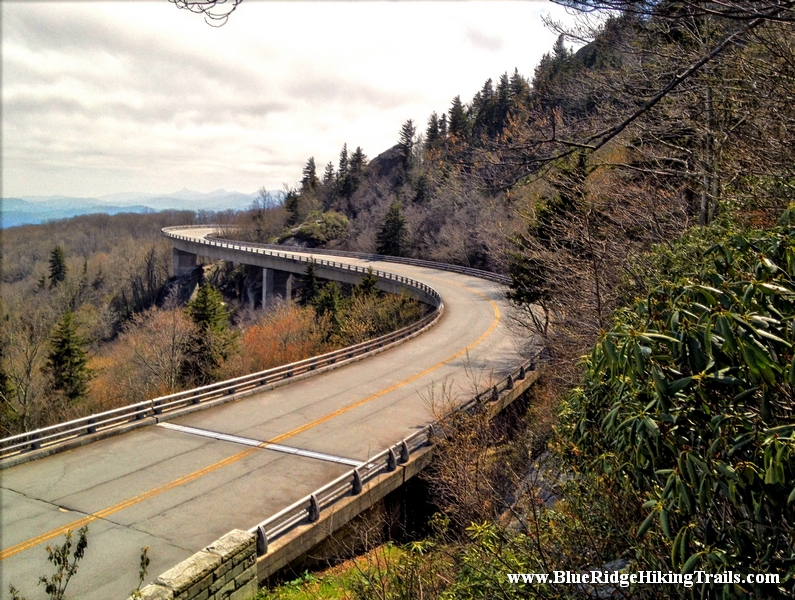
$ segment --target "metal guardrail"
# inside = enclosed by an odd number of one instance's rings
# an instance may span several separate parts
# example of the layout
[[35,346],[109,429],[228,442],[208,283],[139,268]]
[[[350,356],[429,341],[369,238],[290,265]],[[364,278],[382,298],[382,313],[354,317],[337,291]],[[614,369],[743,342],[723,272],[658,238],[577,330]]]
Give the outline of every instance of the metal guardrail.
[[[262,556],[268,553],[269,544],[299,526],[309,525],[319,520],[322,512],[344,498],[355,496],[362,492],[364,484],[384,473],[395,471],[399,465],[409,462],[411,454],[424,447],[431,445],[433,439],[443,428],[443,422],[436,421],[386,449],[372,458],[251,528],[248,530],[257,535],[257,555]],[[455,410],[473,413],[483,407],[485,402],[497,400],[501,393],[513,389],[516,382],[523,380],[534,367],[533,362],[528,360],[494,386],[472,398]]]
[[[242,377],[236,378],[106,411],[66,422],[0,439],[0,460],[8,458],[102,431],[110,430],[151,417],[156,417],[195,405],[199,405],[231,395],[269,385],[374,351],[412,335],[433,323],[440,317],[443,310],[443,302],[438,292],[429,286],[410,278],[374,269],[373,274],[383,279],[393,281],[421,292],[430,300],[435,310],[413,324],[391,333],[329,353]],[[272,252],[268,250],[268,254],[291,260],[307,263],[311,262],[338,270],[367,274],[370,270],[363,267],[280,252]],[[248,250],[248,244],[223,242],[212,240],[199,240],[164,231],[169,237],[233,249]],[[262,253],[266,249],[253,249]]]
[[[408,462],[412,453],[431,444],[435,433],[441,429],[443,424],[437,421],[393,445],[367,461],[253,527],[248,530],[257,535],[257,555],[262,556],[267,553],[269,544],[297,527],[310,524],[319,520],[322,511],[329,508],[342,499],[360,494],[364,484],[382,474],[396,470],[398,465]],[[319,254],[390,262],[425,267],[464,274],[506,285],[510,283],[510,277],[472,268],[424,260],[354,252],[282,246],[249,242],[243,243],[221,238],[199,240],[173,233],[174,229],[221,228],[217,225],[169,227],[162,230],[165,236],[237,249],[252,248],[280,257],[296,259],[296,254],[285,254],[284,249],[303,254]],[[498,400],[501,393],[513,389],[516,381],[523,380],[534,367],[534,362],[529,359],[491,388],[477,395],[458,407],[456,411],[474,412],[480,409],[485,402]],[[340,268],[340,262],[318,261],[336,268]],[[301,256],[307,263],[313,259]]]
[[[435,289],[413,279],[378,270],[372,270],[377,277],[397,282],[422,292],[435,303],[435,310],[416,323],[384,336],[316,357],[249,375],[161,397],[10,437],[0,439],[0,460],[21,453],[123,425],[265,386],[352,358],[390,344],[409,336],[428,326],[441,316],[444,301]],[[364,484],[381,474],[396,470],[398,465],[408,462],[412,453],[430,444],[442,424],[436,422],[403,439],[357,467],[248,530],[257,534],[257,555],[267,554],[268,544],[299,526],[319,521],[321,512],[345,497],[361,493]],[[217,228],[213,225],[193,225],[163,228],[165,237],[237,250],[264,253],[284,259],[307,263],[311,262],[334,269],[365,274],[371,270],[360,266],[308,257],[303,254],[323,254],[412,265],[465,274],[503,284],[511,282],[506,276],[471,268],[415,259],[352,252],[295,248],[264,244],[244,243],[221,239],[198,239],[174,233],[180,229]],[[471,412],[478,410],[486,401],[498,399],[501,392],[508,391],[534,367],[528,360],[496,385],[472,398],[456,410]]]
[[[307,254],[319,254],[354,258],[424,267],[468,275],[488,280],[508,286],[512,281],[508,276],[478,269],[445,263],[385,255],[325,249],[307,248],[250,242],[245,242],[244,245],[257,248],[279,252],[285,250]],[[210,228],[223,229],[224,225],[200,225],[196,226],[179,226],[164,228],[164,232],[181,229]],[[224,238],[215,237],[210,239],[215,241],[242,244]],[[189,238],[196,242],[195,238]]]
[[[302,248],[296,248],[291,251],[283,252],[283,247],[219,239],[195,238],[173,233],[175,229],[196,229],[193,225],[162,228],[163,235],[167,237],[199,244],[259,254],[265,254],[278,258],[306,264],[312,263],[341,271],[348,271],[366,274],[371,270],[360,266],[315,258],[306,254],[321,254],[325,252],[308,251]],[[404,276],[378,270],[372,270],[373,274],[383,279],[394,281],[423,292],[429,296],[438,306],[442,299],[436,290],[425,284]],[[361,255],[378,259],[379,255]],[[353,253],[337,253],[341,256],[350,254],[353,258]],[[212,224],[199,228],[213,228]],[[483,273],[488,272],[469,269],[474,272]],[[456,266],[446,265],[450,267]]]
[[154,417],[242,392],[250,391],[344,361],[381,348],[412,335],[429,325],[441,315],[443,305],[441,303],[435,310],[413,324],[383,336],[319,356],[252,374],[165,396],[160,397],[32,431],[0,439],[0,460],[12,457],[23,452],[36,450],[79,437],[114,428],[150,417]]

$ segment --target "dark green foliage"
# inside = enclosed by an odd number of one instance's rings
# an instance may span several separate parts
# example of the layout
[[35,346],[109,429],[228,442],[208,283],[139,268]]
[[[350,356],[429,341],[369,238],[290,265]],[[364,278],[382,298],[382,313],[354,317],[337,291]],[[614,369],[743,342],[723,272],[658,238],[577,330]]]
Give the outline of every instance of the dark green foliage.
[[49,277],[50,283],[48,287],[53,288],[65,280],[67,271],[64,252],[61,246],[55,246],[50,254],[49,265]]
[[341,329],[343,314],[342,316],[343,302],[342,290],[339,283],[332,281],[325,284],[320,290],[314,302],[314,306],[318,316],[324,317],[328,317],[332,334],[339,334]]
[[327,162],[322,179],[322,202],[324,210],[328,210],[332,205],[336,196],[337,189],[336,182],[336,176],[334,166],[332,162]]
[[427,128],[426,127],[425,140],[426,148],[434,147],[441,138],[439,119],[437,113],[434,111],[429,118]]
[[364,174],[364,170],[367,164],[367,157],[363,152],[362,148],[358,146],[350,158],[349,171],[346,183],[343,187],[343,194],[349,199],[359,187],[362,181]]
[[794,582],[783,577],[792,570],[795,509],[795,417],[795,334],[791,325],[795,319],[795,215],[790,210],[775,230],[724,239],[709,251],[710,264],[698,268],[691,278],[653,288],[646,301],[619,313],[612,329],[606,333],[587,358],[584,382],[568,399],[563,415],[563,430],[577,453],[592,459],[592,465],[646,494],[648,514],[637,536],[651,535],[668,546],[668,557],[656,556],[663,570],[781,574],[782,585],[710,585],[703,589],[708,597],[791,597]]
[[449,133],[449,128],[447,114],[443,113],[439,118],[439,135],[442,140],[446,140]]
[[303,283],[299,293],[298,303],[302,306],[309,306],[314,304],[320,292],[321,285],[317,273],[317,267],[314,261],[310,261],[308,264],[302,279]]
[[348,174],[349,163],[349,159],[347,147],[347,143],[345,143],[340,153],[338,167],[337,176],[337,180],[340,181],[344,180]]
[[339,167],[336,177],[336,184],[335,193],[341,197],[349,200],[361,184],[364,176],[364,170],[367,164],[367,158],[361,147],[357,147],[355,151],[349,156],[347,149],[347,144],[345,144],[340,154]]
[[74,401],[84,396],[91,377],[91,373],[87,366],[87,356],[84,348],[85,340],[77,333],[77,329],[72,312],[67,310],[52,333],[49,350],[46,362],[42,369],[48,380],[48,386],[51,391],[61,396],[68,401]]
[[287,193],[284,200],[284,206],[288,215],[286,223],[288,227],[298,224],[300,220],[300,195],[296,190],[290,189]]
[[374,272],[372,268],[369,268],[366,275],[363,277],[361,282],[355,288],[356,292],[364,296],[373,296],[377,294],[377,285],[379,281],[379,277]]
[[401,128],[399,136],[398,145],[401,153],[401,157],[404,169],[408,169],[410,166],[415,139],[416,129],[412,119],[410,119],[405,122]]
[[453,100],[449,112],[449,135],[457,141],[462,141],[466,139],[469,133],[470,127],[469,119],[467,115],[466,110],[461,100],[460,96],[456,96]]
[[229,316],[228,312],[224,304],[222,295],[216,287],[210,284],[205,284],[200,286],[194,299],[189,302],[186,309],[189,316],[194,323],[202,332],[221,333],[226,330],[228,324]]
[[186,359],[182,371],[183,382],[203,385],[212,382],[221,364],[229,355],[234,341],[234,335],[229,330],[229,313],[224,303],[222,293],[213,285],[205,283],[198,290],[195,297],[187,304],[186,311],[189,317],[196,327],[195,333],[191,337]]
[[335,179],[335,172],[334,167],[331,161],[326,164],[322,180],[323,185],[328,185],[333,183]]
[[394,256],[403,256],[407,253],[408,235],[406,222],[399,201],[394,201],[391,206],[377,235],[377,247],[376,251],[378,254]]
[[316,167],[314,157],[310,157],[307,162],[303,170],[301,183],[302,189],[305,192],[313,190],[318,186],[318,180],[316,172]]

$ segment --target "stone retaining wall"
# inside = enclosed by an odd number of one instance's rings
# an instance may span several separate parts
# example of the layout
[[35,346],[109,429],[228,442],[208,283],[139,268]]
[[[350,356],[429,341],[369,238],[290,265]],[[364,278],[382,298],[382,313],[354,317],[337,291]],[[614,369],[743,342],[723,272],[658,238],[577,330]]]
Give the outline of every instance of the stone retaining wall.
[[256,538],[254,534],[239,530],[234,530],[161,575],[151,584],[140,590],[140,600],[252,600],[257,590]]

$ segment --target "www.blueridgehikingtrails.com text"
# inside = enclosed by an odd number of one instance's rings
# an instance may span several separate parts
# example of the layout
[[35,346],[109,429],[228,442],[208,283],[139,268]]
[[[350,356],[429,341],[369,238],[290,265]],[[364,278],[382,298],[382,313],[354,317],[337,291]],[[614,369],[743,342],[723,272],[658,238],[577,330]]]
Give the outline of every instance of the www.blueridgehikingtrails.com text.
[[592,571],[586,572],[554,571],[550,573],[533,573],[507,574],[509,582],[514,584],[523,583],[551,584],[600,585],[617,585],[622,588],[640,584],[663,585],[680,585],[686,587],[691,587],[697,584],[725,584],[729,583],[766,584],[779,584],[779,574],[765,574],[759,573],[741,574],[730,571],[722,573],[707,573],[699,570],[689,574],[655,571],[640,571],[632,573],[613,571]]

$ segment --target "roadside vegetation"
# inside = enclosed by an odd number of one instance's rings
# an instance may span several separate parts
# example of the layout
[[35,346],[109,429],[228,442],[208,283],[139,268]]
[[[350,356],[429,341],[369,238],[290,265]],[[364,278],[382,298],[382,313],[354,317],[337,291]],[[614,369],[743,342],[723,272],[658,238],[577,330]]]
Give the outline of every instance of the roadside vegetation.
[[[795,8],[791,2],[564,0],[576,10],[605,9],[600,18],[564,32],[529,79],[515,71],[487,81],[468,103],[456,95],[448,109],[430,115],[424,129],[409,120],[397,132],[397,145],[372,159],[347,146],[321,170],[309,157],[299,183],[280,200],[263,192],[249,211],[225,217],[227,232],[253,241],[409,256],[481,268],[510,275],[511,322],[527,356],[534,356],[546,375],[532,388],[522,427],[505,428],[478,415],[451,417],[449,435],[439,441],[428,481],[437,511],[426,537],[403,546],[373,537],[368,552],[321,573],[301,575],[291,583],[260,592],[259,598],[453,599],[576,598],[590,593],[633,598],[788,598],[795,594],[795,446],[793,441],[795,388],[795,184],[794,142]],[[5,311],[2,379],[6,430],[43,424],[42,413],[67,415],[74,404],[98,405],[168,392],[175,386],[267,367],[281,349],[292,359],[376,334],[384,322],[396,328],[419,310],[397,296],[370,303],[371,284],[347,292],[335,284],[321,285],[308,270],[300,306],[271,313],[259,324],[206,288],[208,307],[155,302],[167,257],[143,229],[131,223],[111,244],[85,235],[86,255],[55,225],[25,252],[11,259],[4,249]],[[509,583],[507,574],[557,571],[655,571],[722,575],[691,587],[658,584],[592,589],[569,584]],[[209,345],[171,344],[185,353],[152,376],[150,357],[168,354],[145,346],[169,331]],[[52,396],[54,365],[69,363],[88,375],[57,382],[58,396]],[[776,573],[779,583],[756,584],[721,579],[725,574]],[[244,273],[214,280],[231,298]]]
[[[795,117],[789,98],[795,58],[795,13],[790,3],[607,2],[563,2],[577,9],[606,8],[615,12],[562,35],[528,81],[516,73],[488,82],[469,103],[455,97],[448,111],[431,115],[422,137],[411,122],[405,123],[396,147],[372,161],[353,193],[341,192],[346,170],[329,165],[319,183],[294,190],[295,220],[315,201],[348,216],[348,231],[332,244],[375,252],[400,207],[402,254],[498,270],[511,275],[512,323],[547,370],[531,392],[523,426],[510,434],[476,416],[456,416],[427,476],[436,510],[428,537],[400,547],[374,544],[358,565],[348,562],[260,594],[262,598],[297,599],[337,585],[335,598],[575,598],[591,595],[640,598],[786,598],[795,590],[793,445],[795,261],[791,127]],[[550,573],[554,571],[659,571],[691,576],[699,570],[712,576],[692,585],[587,586],[508,582],[509,573]],[[751,574],[777,574],[779,583],[746,583]],[[397,165],[388,184],[378,177],[388,159]],[[585,42],[575,53],[567,43]]]
[[14,228],[4,231],[0,382],[0,433],[8,435],[296,361],[370,339],[410,324],[424,314],[424,307],[408,297],[381,293],[375,289],[377,278],[370,274],[360,287],[321,282],[310,267],[298,306],[281,304],[266,311],[252,308],[245,284],[246,267],[207,263],[181,282],[169,277],[172,247],[159,233],[162,226],[231,219],[231,214],[196,214],[188,212],[144,215],[92,215],[49,224]]

